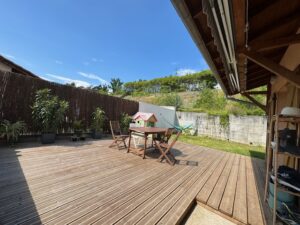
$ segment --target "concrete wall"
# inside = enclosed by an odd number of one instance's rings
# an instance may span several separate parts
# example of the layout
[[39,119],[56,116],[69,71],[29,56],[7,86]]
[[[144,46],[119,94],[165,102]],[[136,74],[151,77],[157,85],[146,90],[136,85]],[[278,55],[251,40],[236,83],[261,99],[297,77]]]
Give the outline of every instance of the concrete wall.
[[154,105],[142,102],[139,102],[139,111],[141,112],[145,112],[154,113],[159,122],[156,123],[156,127],[160,127],[165,128],[172,127],[175,123],[176,125],[176,112],[175,107],[171,107],[161,106]]
[[220,116],[211,116],[205,113],[181,112],[177,112],[177,117],[180,125],[186,125],[193,124],[193,128],[197,135],[209,136],[210,137],[227,140],[248,144],[261,145],[265,146],[266,142],[267,121],[266,117],[260,116],[239,116],[229,115],[229,125],[225,127],[221,125]]
[[267,118],[262,116],[239,116],[229,115],[229,125],[224,127],[221,123],[221,120],[219,116],[212,116],[205,113],[183,112],[176,112],[174,107],[167,107],[154,105],[142,102],[139,102],[139,111],[143,112],[147,112],[154,113],[158,120],[156,124],[157,127],[172,127],[172,125],[179,125],[186,126],[192,124],[192,127],[198,136],[199,135],[207,136],[219,139],[228,140],[241,143],[259,145],[265,146],[266,142]]

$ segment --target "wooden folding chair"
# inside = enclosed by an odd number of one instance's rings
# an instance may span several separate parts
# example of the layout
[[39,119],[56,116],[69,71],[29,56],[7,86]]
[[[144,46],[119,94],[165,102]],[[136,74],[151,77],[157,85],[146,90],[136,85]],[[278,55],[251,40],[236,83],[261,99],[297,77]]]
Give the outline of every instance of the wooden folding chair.
[[[174,140],[169,145],[168,143],[163,141],[155,140],[155,144],[159,151],[160,151],[161,155],[158,160],[158,161],[162,162],[163,159],[167,159],[166,160],[170,165],[174,165],[176,162],[175,156],[172,154],[171,150],[173,146],[174,146],[178,139],[181,134],[181,130],[180,132],[179,130]],[[170,137],[172,134],[171,132],[171,134]]]
[[112,143],[109,147],[112,147],[117,146],[119,150],[120,149],[123,148],[127,148],[126,141],[126,139],[130,136],[128,135],[122,135],[121,129],[120,126],[119,121],[110,121],[110,125],[111,133],[113,138],[113,142]]
[[[167,128],[169,129],[165,132],[166,133],[162,135],[160,134],[153,135],[152,140],[153,141],[152,146],[154,142],[154,146],[155,145],[155,141],[159,141],[161,143],[168,143],[169,140],[174,132],[174,128]],[[158,147],[155,147],[155,149],[158,149]]]

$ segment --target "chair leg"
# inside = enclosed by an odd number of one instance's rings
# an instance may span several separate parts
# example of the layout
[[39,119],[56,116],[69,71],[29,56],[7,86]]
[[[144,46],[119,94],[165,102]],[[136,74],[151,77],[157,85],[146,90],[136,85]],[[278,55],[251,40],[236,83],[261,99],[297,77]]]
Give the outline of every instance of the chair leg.
[[118,150],[122,149],[120,147],[119,141],[117,139],[116,143],[118,147]]
[[115,146],[116,144],[116,140],[112,140],[114,141],[109,145],[109,148],[111,148]]
[[[164,153],[165,153],[165,157],[168,161],[170,165],[174,165],[176,161],[176,159],[174,155],[172,154],[170,150],[172,149],[170,147],[166,149]],[[171,161],[169,157],[172,157],[174,162]]]
[[166,153],[165,156],[166,160],[170,165],[174,165],[174,164],[170,159]]
[[123,141],[125,149],[126,147],[127,149],[126,140],[126,139],[121,140]]
[[163,162],[161,161],[165,158],[168,164],[169,163],[170,165],[174,165],[176,163],[173,163],[170,159],[167,154],[168,150],[168,149],[166,150],[162,149],[158,144],[157,146],[158,148],[161,154],[161,155],[158,160],[159,162]]

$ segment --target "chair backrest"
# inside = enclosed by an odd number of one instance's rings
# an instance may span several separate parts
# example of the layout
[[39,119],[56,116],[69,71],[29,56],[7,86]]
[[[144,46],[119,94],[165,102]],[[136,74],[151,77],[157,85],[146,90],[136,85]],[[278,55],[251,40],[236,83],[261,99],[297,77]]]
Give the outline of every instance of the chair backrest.
[[113,138],[115,138],[116,135],[122,135],[121,129],[120,126],[119,121],[110,121],[110,127]]
[[174,132],[174,129],[172,128],[168,128],[168,129],[164,135],[162,139],[163,142],[168,143],[169,140]]
[[169,147],[170,149],[174,146],[182,132],[180,131],[179,130],[175,137],[171,143],[171,144],[168,145],[168,149]]

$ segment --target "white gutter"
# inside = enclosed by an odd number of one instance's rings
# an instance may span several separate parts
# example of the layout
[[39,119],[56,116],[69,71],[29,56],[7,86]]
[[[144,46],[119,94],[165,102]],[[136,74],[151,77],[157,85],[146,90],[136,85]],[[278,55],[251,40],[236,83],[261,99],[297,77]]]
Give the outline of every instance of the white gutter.
[[238,86],[239,92],[240,90],[239,79],[238,75],[237,66],[236,58],[234,44],[233,36],[233,32],[230,13],[229,7],[229,3],[228,0],[224,0],[223,3],[227,23],[228,26],[227,27],[229,30],[230,40],[231,46],[233,53],[233,62],[235,74],[237,80]]
[[[227,50],[220,26],[220,24],[218,19],[213,1],[210,1],[210,5],[212,10],[213,15],[217,28],[225,56],[227,63],[232,65],[235,77],[232,76],[232,80],[235,87],[239,92],[240,89],[238,75],[237,71],[236,62],[234,51],[232,36],[229,35],[232,35],[231,22],[226,20],[225,15],[224,9],[221,0],[218,0],[218,4],[220,11],[223,26],[225,31],[226,43],[228,47],[228,49]],[[227,16],[230,12],[226,12]],[[231,32],[227,31],[231,29]]]

